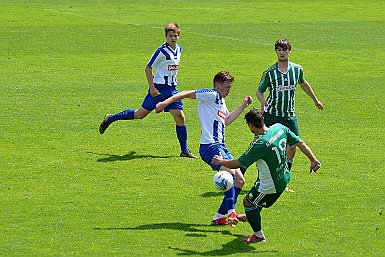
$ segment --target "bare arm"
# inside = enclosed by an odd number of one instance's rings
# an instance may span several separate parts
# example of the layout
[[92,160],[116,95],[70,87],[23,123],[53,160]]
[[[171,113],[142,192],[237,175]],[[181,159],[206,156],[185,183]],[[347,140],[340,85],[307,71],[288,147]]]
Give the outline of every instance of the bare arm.
[[310,170],[310,174],[312,171],[317,172],[317,171],[321,166],[321,164],[317,159],[309,147],[301,140],[295,145],[308,157],[308,158],[311,162]]
[[230,113],[228,117],[226,118],[225,123],[226,126],[231,124],[243,111],[248,105],[252,103],[253,100],[251,96],[246,96],[248,97],[245,97],[241,105],[238,106],[234,111]]
[[216,165],[224,166],[231,169],[241,168],[242,166],[239,162],[239,161],[234,159],[232,160],[224,160],[222,156],[223,155],[215,155],[212,160],[212,163]]
[[313,101],[316,107],[321,110],[323,109],[323,105],[318,99],[315,94],[310,85],[306,80],[305,82],[300,84],[301,87],[307,95],[309,95]]
[[158,103],[156,106],[156,112],[158,113],[164,110],[164,108],[172,103],[185,98],[196,99],[196,95],[194,90],[190,90],[188,91],[183,91],[176,94],[171,97],[170,97],[163,101]]
[[256,94],[257,98],[261,104],[260,110],[263,112],[264,112],[264,107],[268,105],[268,104],[264,97],[264,93],[263,93],[258,90],[257,90]]
[[160,95],[160,93],[155,87],[153,81],[152,67],[151,67],[147,65],[145,68],[146,79],[147,79],[150,91],[151,96],[155,97],[156,96]]

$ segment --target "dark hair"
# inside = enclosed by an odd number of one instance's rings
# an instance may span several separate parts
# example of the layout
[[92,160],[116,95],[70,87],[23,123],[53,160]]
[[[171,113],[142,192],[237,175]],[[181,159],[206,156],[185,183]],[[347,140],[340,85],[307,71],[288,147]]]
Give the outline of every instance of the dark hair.
[[291,49],[291,45],[288,39],[284,38],[281,38],[275,42],[275,50],[276,50],[280,47],[285,50],[286,50],[286,49],[290,51]]
[[176,23],[170,23],[166,25],[164,29],[165,33],[165,36],[167,36],[168,32],[173,31],[179,35],[180,33],[180,26]]
[[258,128],[262,128],[264,124],[264,119],[263,114],[260,110],[253,108],[245,114],[245,119],[248,124],[251,124]]
[[234,77],[233,76],[228,73],[230,72],[224,71],[219,71],[214,77],[213,82],[215,87],[215,83],[217,82],[222,83],[228,81],[234,82],[232,81],[234,81]]

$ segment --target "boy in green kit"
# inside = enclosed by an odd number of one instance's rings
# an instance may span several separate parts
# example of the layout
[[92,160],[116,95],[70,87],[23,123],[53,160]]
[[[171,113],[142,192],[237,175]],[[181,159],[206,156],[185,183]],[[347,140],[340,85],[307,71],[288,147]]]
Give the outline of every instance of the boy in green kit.
[[266,240],[262,230],[260,211],[264,208],[268,208],[273,205],[283,192],[290,180],[290,172],[287,164],[286,149],[287,145],[291,146],[295,145],[311,160],[310,172],[315,172],[320,168],[321,164],[314,155],[309,147],[296,135],[287,127],[279,123],[275,124],[270,127],[265,126],[263,114],[260,110],[253,109],[246,113],[245,118],[249,128],[256,135],[249,147],[238,159],[230,160],[224,160],[221,155],[216,155],[211,162],[216,165],[222,165],[228,168],[241,168],[246,169],[254,163],[256,163],[258,170],[258,178],[251,189],[244,198],[243,202],[247,218],[254,233],[242,241],[253,243],[258,242],[265,242]]

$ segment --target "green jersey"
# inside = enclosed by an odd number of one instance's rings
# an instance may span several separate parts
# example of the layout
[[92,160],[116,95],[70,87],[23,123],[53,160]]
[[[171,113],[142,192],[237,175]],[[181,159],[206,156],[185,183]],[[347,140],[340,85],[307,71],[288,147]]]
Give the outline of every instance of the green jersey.
[[266,113],[267,112],[270,114],[281,117],[295,117],[295,95],[296,85],[305,82],[302,66],[291,62],[289,62],[289,67],[287,73],[282,73],[278,68],[278,63],[274,64],[264,71],[258,87],[258,91],[264,93],[268,87],[269,89],[269,94],[267,98],[268,106],[264,108]]
[[264,133],[255,137],[246,151],[242,154],[238,160],[245,169],[252,165],[255,161],[258,169],[258,179],[260,183],[259,192],[269,194],[280,192],[282,193],[290,180],[290,173],[287,166],[286,149],[287,144],[289,145],[293,145],[300,141],[300,138],[293,133],[284,125],[277,123],[268,128]]

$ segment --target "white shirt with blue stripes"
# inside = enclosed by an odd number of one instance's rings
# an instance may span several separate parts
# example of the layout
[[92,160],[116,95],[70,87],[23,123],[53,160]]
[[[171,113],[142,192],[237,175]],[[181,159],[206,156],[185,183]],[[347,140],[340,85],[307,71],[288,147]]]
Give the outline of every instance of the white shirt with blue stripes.
[[220,97],[219,93],[215,89],[207,89],[195,90],[196,98],[199,102],[198,107],[198,116],[199,116],[202,133],[201,135],[200,144],[209,144],[216,143],[225,144],[224,132],[225,134],[225,119],[229,116],[229,112],[224,99]]
[[179,83],[176,78],[178,71],[180,61],[181,57],[182,49],[179,45],[176,45],[175,51],[171,48],[167,42],[165,42],[156,50],[149,61],[147,65],[157,70],[153,76],[153,80],[154,84],[163,84],[171,86],[175,86]]

